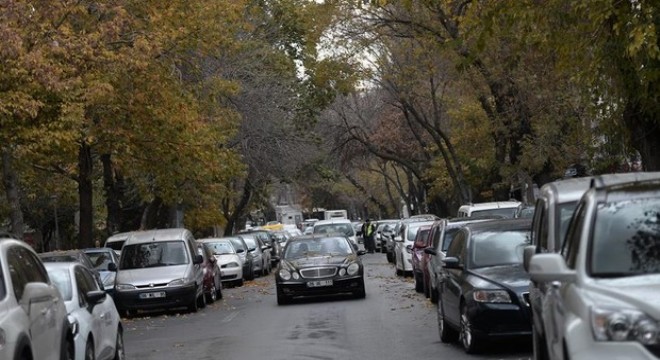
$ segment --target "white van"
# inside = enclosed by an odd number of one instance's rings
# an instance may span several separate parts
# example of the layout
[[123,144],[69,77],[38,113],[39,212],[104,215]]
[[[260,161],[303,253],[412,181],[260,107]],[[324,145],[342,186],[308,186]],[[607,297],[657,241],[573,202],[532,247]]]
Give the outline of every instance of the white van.
[[121,254],[121,249],[123,245],[128,238],[134,232],[130,232],[116,233],[106,239],[103,247],[112,248],[118,256]]
[[164,309],[180,307],[187,307],[189,311],[194,312],[206,305],[203,286],[203,269],[201,265],[203,258],[197,251],[197,245],[191,232],[183,228],[140,231],[132,233],[123,245],[116,277],[115,298],[117,307],[120,312],[126,314],[134,314],[137,309]]
[[459,217],[490,216],[501,216],[505,218],[514,218],[516,211],[521,203],[517,201],[501,201],[497,202],[486,202],[461,205],[456,216]]

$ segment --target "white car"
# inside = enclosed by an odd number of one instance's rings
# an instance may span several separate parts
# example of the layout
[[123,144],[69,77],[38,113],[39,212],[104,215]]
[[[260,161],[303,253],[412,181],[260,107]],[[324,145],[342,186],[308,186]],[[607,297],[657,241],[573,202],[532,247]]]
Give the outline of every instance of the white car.
[[358,241],[357,236],[351,221],[347,219],[331,219],[329,220],[321,220],[314,222],[312,233],[315,234],[340,234],[346,237],[357,247]]
[[457,217],[493,216],[494,215],[501,216],[507,218],[514,218],[516,212],[521,203],[517,201],[500,201],[498,202],[489,202],[465,204],[459,207]]
[[403,220],[403,222],[394,238],[394,258],[395,270],[397,275],[413,275],[412,254],[412,248],[417,232],[421,226],[431,226],[435,220],[409,219]]
[[237,286],[242,286],[244,282],[243,271],[243,263],[239,255],[236,251],[231,240],[226,238],[209,238],[207,239],[201,239],[197,241],[202,243],[212,252],[218,263],[221,269],[221,281]]
[[660,234],[660,173],[656,173],[655,180],[630,182],[626,184],[607,185],[595,179],[578,204],[568,226],[566,236],[559,253],[539,253],[531,257],[528,270],[533,281],[547,288],[542,312],[545,338],[535,350],[535,358],[561,359],[658,359],[660,335],[660,264],[658,253]]
[[79,263],[67,262],[60,263],[45,263],[46,270],[55,285],[62,294],[71,325],[75,348],[75,360],[100,359],[125,359],[122,324],[113,299],[104,290],[100,289],[91,271]]
[[65,306],[59,291],[52,283],[45,268],[35,252],[25,242],[13,239],[0,238],[0,359],[28,359],[51,360],[70,359],[73,355],[73,340]]

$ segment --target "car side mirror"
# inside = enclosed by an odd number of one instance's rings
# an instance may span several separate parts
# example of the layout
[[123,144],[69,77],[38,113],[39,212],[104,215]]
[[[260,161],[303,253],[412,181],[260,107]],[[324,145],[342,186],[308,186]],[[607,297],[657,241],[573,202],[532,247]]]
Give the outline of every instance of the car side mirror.
[[352,243],[352,245],[355,251],[360,251],[359,248],[359,247],[356,243]]
[[462,267],[458,258],[454,257],[446,257],[443,261],[443,267],[449,269],[461,269]]
[[200,254],[196,255],[195,255],[193,259],[193,264],[201,264],[203,263],[203,259],[202,255],[198,255]]
[[48,284],[40,282],[31,282],[24,285],[23,293],[19,302],[21,306],[25,309],[26,313],[30,313],[31,304],[33,299],[46,298],[52,294],[51,288]]
[[358,250],[357,253],[358,256],[361,256],[366,254],[367,252],[364,250]]
[[424,253],[431,255],[437,255],[437,252],[432,248],[428,247],[424,249]]
[[86,292],[85,297],[88,303],[93,306],[98,304],[105,300],[105,299],[107,295],[105,291],[99,290],[93,290],[93,291]]
[[116,272],[118,270],[117,265],[116,263],[109,263],[107,269],[109,270],[107,271]]
[[543,253],[541,254],[536,254],[531,257],[529,265],[529,272],[531,280],[538,282],[551,282],[555,281],[564,282],[575,282],[577,275],[575,270],[569,269],[562,255],[557,253]]

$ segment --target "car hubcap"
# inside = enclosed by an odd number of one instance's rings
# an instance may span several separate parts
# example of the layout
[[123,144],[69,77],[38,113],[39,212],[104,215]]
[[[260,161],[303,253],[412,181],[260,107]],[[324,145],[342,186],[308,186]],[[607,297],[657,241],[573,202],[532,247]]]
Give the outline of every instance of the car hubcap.
[[217,298],[217,290],[215,284],[213,284],[211,290],[211,297],[210,297],[212,301],[215,301]]
[[461,316],[461,340],[465,349],[467,349],[470,348],[472,342],[471,327],[469,320],[466,313],[464,312]]

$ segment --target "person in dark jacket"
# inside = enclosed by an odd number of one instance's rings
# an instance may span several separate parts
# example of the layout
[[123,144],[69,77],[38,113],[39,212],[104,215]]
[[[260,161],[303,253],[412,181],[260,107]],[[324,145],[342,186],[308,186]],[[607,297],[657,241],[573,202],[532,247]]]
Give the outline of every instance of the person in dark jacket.
[[366,219],[366,220],[362,227],[362,234],[364,242],[365,250],[369,253],[375,253],[375,232],[376,228],[374,224],[370,222],[370,219]]

